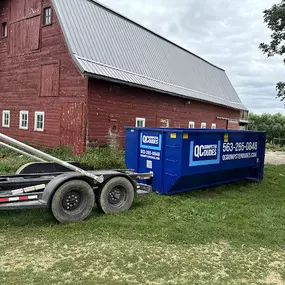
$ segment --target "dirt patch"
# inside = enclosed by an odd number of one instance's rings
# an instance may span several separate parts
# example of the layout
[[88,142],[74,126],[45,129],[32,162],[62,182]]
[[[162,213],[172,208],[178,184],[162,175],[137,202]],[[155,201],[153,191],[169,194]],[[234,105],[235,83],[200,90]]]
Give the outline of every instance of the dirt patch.
[[268,151],[267,153],[266,151],[265,163],[267,164],[271,164],[278,165],[285,164],[285,152],[278,152]]
[[[137,284],[173,285],[178,284],[194,284],[196,280],[203,280],[207,284],[272,284],[283,285],[284,281],[281,276],[284,269],[285,252],[277,252],[261,248],[256,250],[250,249],[235,249],[225,242],[194,246],[171,245],[160,243],[151,243],[128,240],[111,239],[103,242],[99,240],[86,242],[69,243],[69,246],[46,242],[40,246],[40,251],[34,249],[34,244],[9,248],[5,250],[0,258],[0,273],[20,274],[30,269],[34,277],[37,274],[47,274],[44,276],[55,284],[92,284],[98,284]],[[269,273],[264,276],[265,270]]]
[[285,282],[282,278],[279,273],[271,272],[269,276],[267,276],[267,278],[263,281],[260,282],[264,284],[269,284],[284,285],[285,283]]

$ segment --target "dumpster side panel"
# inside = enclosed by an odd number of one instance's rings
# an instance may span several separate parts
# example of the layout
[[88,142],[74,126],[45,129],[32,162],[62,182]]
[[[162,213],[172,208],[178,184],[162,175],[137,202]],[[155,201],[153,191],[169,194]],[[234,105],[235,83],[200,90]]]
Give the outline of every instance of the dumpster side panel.
[[176,132],[174,129],[173,132],[164,132],[164,153],[163,158],[164,164],[162,181],[163,187],[163,191],[160,191],[160,189],[154,189],[162,193],[167,194],[179,178],[181,174],[182,147],[182,140],[183,134],[180,132]]
[[139,130],[137,129],[130,128],[126,129],[126,146],[125,159],[125,163],[128,168],[133,169],[136,171],[138,171],[139,165]]
[[148,172],[152,171],[154,173],[153,186],[152,184],[153,189],[160,189],[160,191],[163,191],[162,178],[162,171],[164,168],[163,161],[162,157],[164,152],[164,135],[162,131],[156,130],[149,130],[139,129],[139,144],[138,151],[139,149],[138,158],[138,166],[136,170],[139,172]]
[[204,133],[200,133],[190,132],[188,141],[185,145],[182,166],[182,175],[211,172],[230,169],[246,167],[256,167],[260,164],[262,156],[261,150],[264,149],[264,145],[262,137],[262,133],[254,132],[216,132],[212,131],[206,132]]
[[[217,185],[235,182],[236,181],[245,180],[247,176],[252,172],[253,168],[242,168],[240,169],[231,169],[206,173],[202,173],[198,174],[183,176],[179,177],[179,178],[167,194],[170,195],[203,188],[210,187]],[[254,181],[256,180],[251,180]]]
[[[142,129],[133,128],[135,134],[137,131],[136,139],[132,139],[127,133],[127,138],[131,138],[132,142],[127,142],[126,158],[127,166],[133,168],[139,172],[147,172],[151,171],[154,173],[153,184],[153,189],[162,194],[170,195],[187,191],[231,182],[241,180],[248,180],[256,182],[261,181],[263,177],[266,135],[264,132],[244,131],[240,131],[188,129],[152,129],[148,128]],[[129,158],[130,153],[134,153],[133,157]],[[137,160],[138,164],[134,161]]]
[[206,131],[202,133],[193,131],[189,133],[189,139],[184,142],[183,149],[181,175],[171,189],[168,194],[181,192],[215,185],[222,184],[245,179],[257,182],[261,181],[263,177],[264,160],[265,150],[265,134],[258,132],[224,132]]

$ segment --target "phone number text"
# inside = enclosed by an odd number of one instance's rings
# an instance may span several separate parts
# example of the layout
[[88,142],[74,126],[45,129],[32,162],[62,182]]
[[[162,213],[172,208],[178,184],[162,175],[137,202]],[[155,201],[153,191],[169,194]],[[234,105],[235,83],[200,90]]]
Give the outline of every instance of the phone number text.
[[238,142],[234,143],[230,142],[228,143],[224,143],[223,146],[223,151],[224,153],[229,152],[237,152],[250,151],[257,150],[258,148],[258,143],[256,142]]

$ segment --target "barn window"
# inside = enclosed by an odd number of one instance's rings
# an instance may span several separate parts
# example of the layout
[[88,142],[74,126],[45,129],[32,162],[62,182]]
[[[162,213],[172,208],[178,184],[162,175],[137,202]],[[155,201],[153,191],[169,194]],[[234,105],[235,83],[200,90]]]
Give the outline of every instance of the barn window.
[[136,118],[136,127],[145,127],[145,118]]
[[6,38],[8,35],[8,29],[7,22],[3,22],[5,23],[2,23],[1,28],[1,36],[2,38]]
[[5,109],[2,113],[2,127],[9,128],[10,126],[10,111],[6,110]]
[[160,120],[161,126],[161,127],[165,128],[169,128],[170,124],[170,120],[168,119],[162,119]]
[[46,27],[46,25],[50,25],[52,22],[52,12],[51,7],[48,7],[44,9],[44,21],[43,23]]
[[44,112],[35,112],[35,116],[34,129],[36,131],[42,131],[40,132],[44,131]]
[[28,111],[20,111],[20,129],[27,130],[28,130]]
[[207,128],[207,124],[204,122],[202,122],[201,125],[201,129],[206,129]]
[[215,123],[213,123],[212,122],[211,129],[216,129],[217,128]]
[[189,123],[189,127],[190,129],[194,129],[195,127],[195,122],[191,121]]

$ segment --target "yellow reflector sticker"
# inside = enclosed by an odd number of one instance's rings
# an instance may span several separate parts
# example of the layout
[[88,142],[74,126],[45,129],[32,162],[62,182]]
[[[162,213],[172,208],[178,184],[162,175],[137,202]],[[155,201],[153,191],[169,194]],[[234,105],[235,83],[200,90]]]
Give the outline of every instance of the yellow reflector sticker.
[[228,143],[229,139],[229,135],[227,134],[225,134],[224,137],[224,142],[227,143]]
[[183,134],[183,139],[188,139],[189,137],[189,135],[187,134]]
[[172,139],[176,139],[177,136],[176,133],[171,133],[170,136]]

